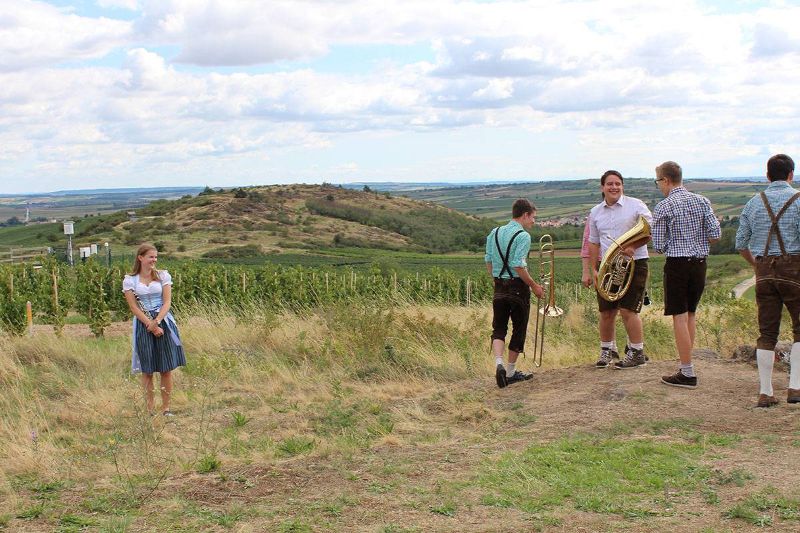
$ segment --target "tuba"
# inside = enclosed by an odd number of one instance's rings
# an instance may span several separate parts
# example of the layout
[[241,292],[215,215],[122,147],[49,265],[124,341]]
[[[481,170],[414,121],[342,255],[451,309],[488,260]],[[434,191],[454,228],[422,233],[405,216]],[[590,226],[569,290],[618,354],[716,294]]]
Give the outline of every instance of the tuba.
[[644,217],[640,216],[636,224],[617,239],[612,239],[613,242],[606,251],[599,267],[595,284],[598,294],[604,299],[611,302],[621,299],[627,291],[633,278],[635,264],[634,259],[621,252],[624,248],[635,242],[651,235],[650,225]]

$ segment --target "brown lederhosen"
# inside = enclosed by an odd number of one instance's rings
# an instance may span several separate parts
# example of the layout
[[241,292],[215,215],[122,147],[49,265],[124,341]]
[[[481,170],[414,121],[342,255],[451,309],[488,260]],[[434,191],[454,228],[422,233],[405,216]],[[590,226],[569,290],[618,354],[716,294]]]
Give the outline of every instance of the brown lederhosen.
[[[763,191],[761,197],[772,222],[767,238],[763,255],[756,257],[756,300],[758,307],[758,322],[760,335],[757,341],[757,349],[774,350],[779,334],[782,310],[785,305],[791,316],[794,342],[800,342],[800,254],[787,254],[778,223],[785,211],[800,197],[800,191],[792,196],[783,206],[776,216],[773,212]],[[782,255],[768,256],[772,235],[776,236]]]

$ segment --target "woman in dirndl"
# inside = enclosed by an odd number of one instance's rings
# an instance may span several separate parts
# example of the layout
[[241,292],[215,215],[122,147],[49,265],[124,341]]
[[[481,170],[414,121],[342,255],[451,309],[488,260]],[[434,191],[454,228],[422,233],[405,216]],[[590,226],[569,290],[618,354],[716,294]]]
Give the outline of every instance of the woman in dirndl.
[[138,249],[131,274],[124,277],[123,290],[126,300],[133,315],[133,344],[131,369],[133,373],[141,372],[148,412],[154,413],[154,388],[153,373],[160,373],[161,408],[164,416],[172,416],[170,402],[173,386],[172,370],[186,364],[184,351],[173,315],[170,311],[172,280],[168,271],[156,269],[158,251],[152,244],[144,243]]

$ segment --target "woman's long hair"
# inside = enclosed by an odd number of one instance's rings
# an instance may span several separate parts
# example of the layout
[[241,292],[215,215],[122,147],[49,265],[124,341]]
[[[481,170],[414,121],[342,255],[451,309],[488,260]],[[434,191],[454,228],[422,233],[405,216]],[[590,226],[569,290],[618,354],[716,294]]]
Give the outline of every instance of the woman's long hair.
[[[132,270],[130,275],[134,276],[139,274],[141,270],[141,262],[139,257],[146,254],[151,251],[157,251],[157,248],[153,245],[149,243],[142,243],[137,250]],[[160,278],[158,270],[154,268],[152,272],[154,279],[160,280]]]

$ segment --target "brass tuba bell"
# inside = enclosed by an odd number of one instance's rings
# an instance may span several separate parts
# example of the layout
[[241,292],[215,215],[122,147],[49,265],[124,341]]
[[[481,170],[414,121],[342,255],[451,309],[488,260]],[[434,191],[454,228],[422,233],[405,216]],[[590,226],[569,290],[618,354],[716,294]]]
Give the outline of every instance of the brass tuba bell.
[[623,249],[632,243],[651,236],[650,225],[644,217],[640,216],[636,224],[617,239],[612,239],[613,242],[606,251],[600,264],[595,282],[596,290],[601,297],[610,302],[617,301],[625,295],[632,281],[635,267],[634,259],[622,253]]

